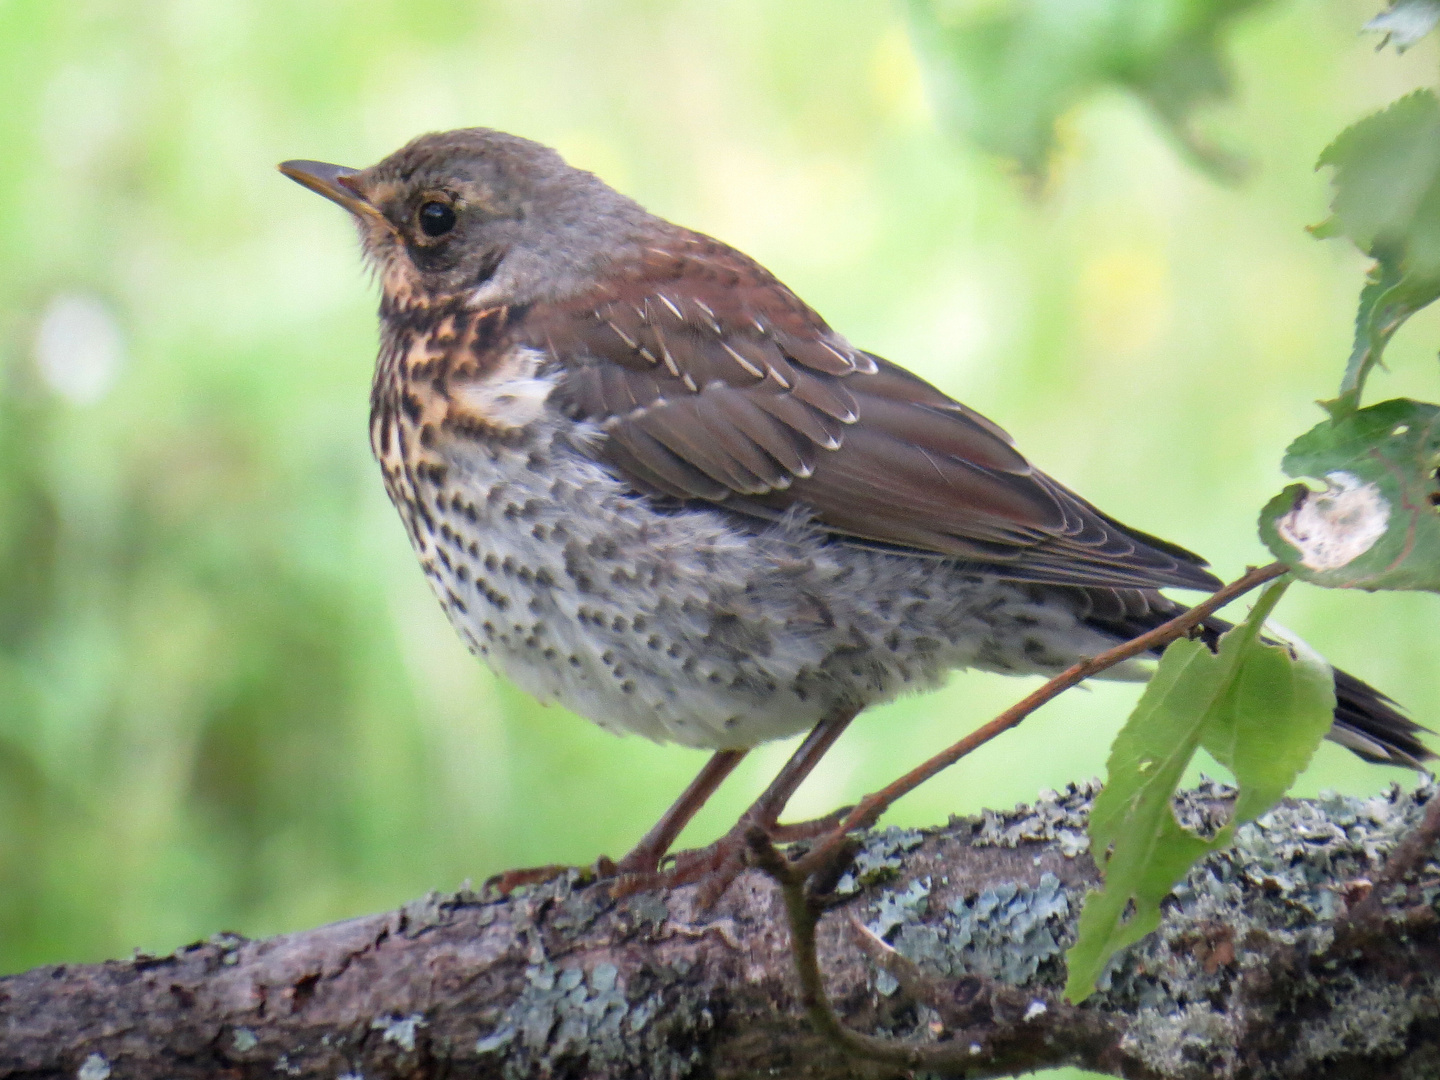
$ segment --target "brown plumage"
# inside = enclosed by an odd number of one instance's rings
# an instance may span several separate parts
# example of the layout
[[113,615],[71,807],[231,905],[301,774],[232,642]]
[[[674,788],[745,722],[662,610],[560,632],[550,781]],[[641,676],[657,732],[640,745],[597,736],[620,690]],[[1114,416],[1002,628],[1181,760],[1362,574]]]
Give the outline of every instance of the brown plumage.
[[754,260],[710,238],[687,231],[618,271],[594,291],[525,315],[515,337],[564,360],[568,369],[558,399],[573,417],[598,422],[609,437],[603,457],[645,489],[672,497],[720,502],[736,512],[771,517],[800,506],[835,534],[932,553],[996,569],[1012,580],[1136,587],[1219,587],[1196,555],[1117,523],[1025,461],[1002,429],[899,367],[853,347]]
[[[712,765],[622,867],[650,871],[684,821],[749,745],[816,725],[816,732],[749,818],[768,825],[805,772],[861,707],[938,681],[955,666],[1050,674],[1184,610],[1155,590],[1171,586],[1208,590],[1219,584],[1195,554],[1119,523],[1025,461],[1003,429],[894,364],[854,347],[764,268],[721,242],[660,220],[543,146],[480,128],[422,138],[363,173],[313,162],[286,162],[286,173],[350,209],[382,285],[382,344],[372,399],[372,442],[388,488],[441,602],[470,647],[542,699],[561,701],[606,727],[717,749]],[[1428,755],[1412,723],[1371,687],[1340,673],[1335,738],[1369,759],[1414,765]]]

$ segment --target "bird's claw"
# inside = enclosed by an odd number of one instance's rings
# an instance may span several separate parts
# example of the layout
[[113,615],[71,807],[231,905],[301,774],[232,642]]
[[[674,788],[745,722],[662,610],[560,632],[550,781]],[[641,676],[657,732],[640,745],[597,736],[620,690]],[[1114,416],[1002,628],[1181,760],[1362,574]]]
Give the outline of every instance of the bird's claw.
[[[695,901],[702,912],[714,906],[747,865],[747,832],[758,823],[754,814],[747,813],[724,835],[705,847],[680,851],[667,857],[670,865],[661,867],[665,860],[640,847],[617,862],[601,854],[592,867],[577,867],[561,864],[508,870],[486,880],[484,888],[506,897],[517,888],[549,882],[577,870],[584,880],[609,880],[610,895],[616,899],[649,891],[669,890],[689,885],[700,885]],[[809,840],[829,833],[852,809],[847,806],[815,819],[791,824],[760,824],[773,843],[786,844]]]
[[850,807],[843,807],[820,818],[793,824],[761,823],[747,813],[724,835],[707,846],[678,852],[672,856],[671,864],[663,869],[619,866],[610,890],[612,896],[618,898],[652,890],[668,890],[688,885],[699,885],[696,896],[697,911],[706,911],[715,905],[735,880],[748,866],[749,845],[746,837],[751,828],[758,824],[775,844],[786,844],[816,838],[829,832],[849,813]]

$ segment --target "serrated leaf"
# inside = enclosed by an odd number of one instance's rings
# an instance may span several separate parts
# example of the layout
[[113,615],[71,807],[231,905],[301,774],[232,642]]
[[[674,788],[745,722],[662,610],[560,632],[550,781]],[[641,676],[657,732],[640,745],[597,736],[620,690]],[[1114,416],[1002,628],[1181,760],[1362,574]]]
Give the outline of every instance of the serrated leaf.
[[1222,37],[1237,17],[1269,0],[1016,0],[967,12],[941,0],[911,0],[912,21],[943,115],[983,148],[1014,161],[1034,178],[1044,174],[1060,117],[1099,89],[1117,86],[1131,91],[1149,105],[1186,154],[1211,173],[1228,177],[1238,174],[1241,161],[1205,141],[1194,128],[1193,115],[1200,106],[1228,98],[1232,81],[1222,50]]
[[1281,464],[1289,477],[1314,479],[1326,486],[1318,491],[1303,484],[1292,485],[1268,504],[1260,517],[1260,534],[1269,549],[1302,579],[1327,587],[1440,591],[1440,479],[1440,406],[1397,398],[1354,412],[1340,412],[1294,441]]
[[[1158,927],[1161,901],[1200,857],[1227,844],[1235,827],[1267,811],[1289,789],[1332,723],[1335,701],[1331,668],[1309,649],[1266,643],[1259,630],[1286,586],[1278,582],[1267,589],[1246,622],[1223,635],[1215,653],[1201,642],[1182,638],[1168,647],[1152,680],[1112,747],[1106,785],[1095,801],[1090,818],[1091,851],[1105,876],[1104,889],[1088,893],[1079,921],[1077,941],[1068,954],[1067,998],[1078,1002],[1090,994],[1111,955]],[[1230,822],[1211,840],[1182,828],[1173,815],[1172,797],[1194,753],[1202,744],[1234,772],[1240,791]]]
[[1391,6],[1365,24],[1364,29],[1382,33],[1383,37],[1378,48],[1392,43],[1398,52],[1403,52],[1433,30],[1440,21],[1440,0],[1392,0]]
[[1202,733],[1202,746],[1234,775],[1239,790],[1229,826],[1230,830],[1265,813],[1281,799],[1308,764],[1333,723],[1335,705],[1334,674],[1329,664],[1299,639],[1278,646],[1258,640],[1249,645],[1237,671],[1233,692],[1222,700]]
[[1356,407],[1367,375],[1380,360],[1390,339],[1410,316],[1440,297],[1440,103],[1433,92],[1422,89],[1348,128],[1322,154],[1316,166],[1334,166],[1332,216],[1311,231],[1322,237],[1346,236],[1377,263],[1361,296],[1352,353],[1341,389],[1341,403]]
[[1346,129],[1322,153],[1316,166],[1333,166],[1335,194],[1332,205],[1339,226],[1363,251],[1377,258],[1397,258],[1419,272],[1440,272],[1440,104],[1432,90],[1424,89],[1411,94]]
[[[1091,852],[1106,876],[1104,889],[1087,893],[1077,928],[1077,941],[1067,954],[1068,976],[1065,996],[1077,1003],[1090,994],[1109,956],[1154,930],[1160,918],[1159,903],[1189,866],[1209,850],[1208,842],[1179,827],[1169,804],[1185,769],[1199,745],[1205,715],[1213,703],[1206,684],[1215,682],[1212,669],[1215,659],[1203,643],[1184,639],[1171,643],[1137,707],[1113,744],[1107,767],[1107,783],[1093,804],[1090,820]],[[1126,919],[1126,910],[1133,901],[1134,909]]]

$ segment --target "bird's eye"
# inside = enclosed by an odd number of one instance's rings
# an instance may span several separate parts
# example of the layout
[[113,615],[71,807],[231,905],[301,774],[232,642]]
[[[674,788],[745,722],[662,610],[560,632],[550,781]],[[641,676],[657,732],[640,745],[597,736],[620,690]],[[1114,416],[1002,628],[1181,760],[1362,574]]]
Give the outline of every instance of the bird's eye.
[[436,201],[428,201],[421,206],[418,213],[419,224],[424,233],[431,237],[438,237],[452,230],[456,223],[456,215],[452,207],[444,203]]

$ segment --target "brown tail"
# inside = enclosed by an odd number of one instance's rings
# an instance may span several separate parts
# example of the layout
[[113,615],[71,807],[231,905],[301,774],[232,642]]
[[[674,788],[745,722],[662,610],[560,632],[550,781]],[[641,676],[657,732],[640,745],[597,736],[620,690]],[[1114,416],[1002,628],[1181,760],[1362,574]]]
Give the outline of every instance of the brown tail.
[[1334,669],[1337,703],[1334,723],[1328,737],[1368,761],[1425,770],[1424,762],[1436,756],[1417,735],[1431,730],[1405,717],[1387,696],[1356,677],[1340,669]]

